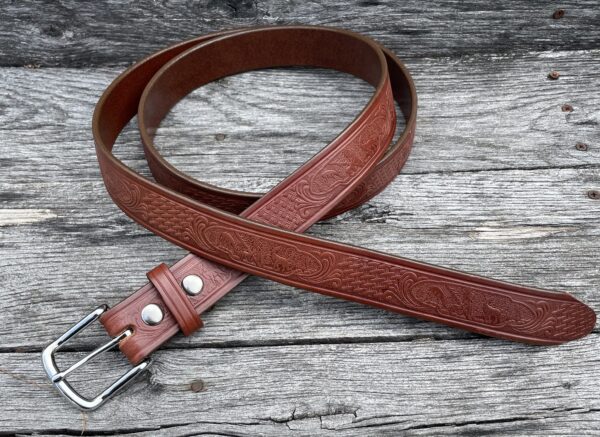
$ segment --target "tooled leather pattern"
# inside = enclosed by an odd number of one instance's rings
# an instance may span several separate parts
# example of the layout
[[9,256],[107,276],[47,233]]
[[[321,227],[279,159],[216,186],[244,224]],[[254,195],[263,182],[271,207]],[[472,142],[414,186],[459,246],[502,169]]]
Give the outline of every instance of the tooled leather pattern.
[[134,183],[128,178],[108,178],[108,190],[122,208],[150,226],[168,234],[172,240],[193,249],[198,253],[233,263],[242,270],[278,276],[283,282],[294,283],[327,293],[358,297],[364,301],[404,309],[428,319],[454,321],[484,327],[489,330],[566,341],[574,338],[590,329],[595,319],[593,313],[580,303],[517,293],[491,287],[473,286],[400,265],[367,257],[321,247],[296,240],[292,242],[266,235],[251,228],[238,226],[216,217],[198,214],[196,210]]
[[389,181],[394,179],[406,161],[410,153],[415,133],[415,129],[411,129],[407,132],[407,136],[404,145],[395,152],[395,156],[391,159],[387,159],[383,164],[378,166],[376,170],[356,186],[336,207],[332,213],[326,215],[326,217],[331,217],[339,214],[340,212],[349,210],[358,206],[365,202],[366,199],[370,199],[379,193],[389,185]]
[[335,264],[326,274],[324,281],[331,288],[337,288],[346,293],[352,293],[377,302],[401,306],[409,310],[432,315],[460,322],[465,322],[520,335],[549,338],[562,341],[576,338],[593,324],[595,320],[594,314],[578,301],[568,302],[511,292],[491,287],[477,287],[440,277],[436,275],[382,261],[373,260],[363,257],[338,253],[334,254]]
[[[149,223],[166,223],[164,230],[182,242],[191,243],[202,252],[236,263],[243,270],[257,270],[268,274],[273,272],[285,279],[302,283],[307,287],[356,296],[375,303],[395,306],[419,313],[425,317],[436,316],[442,319],[467,323],[518,334],[528,334],[534,337],[548,337],[558,340],[570,340],[593,324],[593,315],[581,303],[558,301],[503,291],[470,286],[390,263],[313,246],[296,241],[292,243],[259,234],[251,229],[237,227],[212,217],[202,216],[194,217],[194,210],[187,207],[179,207],[176,203],[153,192],[123,183],[120,188],[127,187],[132,190],[120,191],[117,197],[130,201],[124,207],[135,213],[144,212],[143,204],[150,205],[156,217],[148,217]],[[170,217],[165,221],[165,214]]]
[[373,157],[377,150],[389,144],[394,131],[396,118],[389,80],[384,90],[378,97],[371,112],[361,120],[361,124],[350,135],[337,150],[314,166],[305,174],[286,187],[275,196],[265,201],[247,217],[253,220],[289,230],[298,230],[312,217],[328,204],[340,193],[347,188],[349,184]]
[[360,297],[375,303],[389,304],[426,315],[433,315],[445,319],[479,325],[512,333],[563,340],[570,340],[594,323],[593,313],[587,311],[581,303],[527,296],[498,289],[471,286],[387,262],[316,247],[310,245],[277,241],[247,230],[237,229],[233,230],[227,225],[202,218],[197,218],[189,235],[198,246],[225,259],[230,259],[247,268],[258,269],[265,273],[274,272],[281,276],[313,287]]

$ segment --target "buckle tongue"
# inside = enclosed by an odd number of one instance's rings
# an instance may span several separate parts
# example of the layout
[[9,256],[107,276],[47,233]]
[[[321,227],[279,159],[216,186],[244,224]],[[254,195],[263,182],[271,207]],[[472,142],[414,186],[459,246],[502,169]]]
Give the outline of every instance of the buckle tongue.
[[67,369],[62,371],[58,368],[54,359],[54,353],[62,348],[69,340],[98,319],[108,309],[107,305],[102,305],[82,319],[56,340],[44,349],[42,356],[42,362],[49,379],[62,395],[66,397],[69,401],[82,410],[94,410],[100,406],[147,368],[150,364],[150,360],[146,360],[135,366],[123,375],[96,397],[90,400],[78,394],[66,380],[66,376],[93,359],[102,353],[115,347],[119,342],[133,333],[131,330],[127,330],[95,350]]

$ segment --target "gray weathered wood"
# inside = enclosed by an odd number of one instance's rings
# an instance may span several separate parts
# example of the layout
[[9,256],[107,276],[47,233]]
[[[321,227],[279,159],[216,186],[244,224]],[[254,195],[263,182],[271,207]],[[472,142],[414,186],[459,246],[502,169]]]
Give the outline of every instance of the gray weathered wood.
[[[550,18],[555,6],[542,2],[436,2],[280,2],[216,2],[6,2],[0,11],[0,65],[23,67],[0,68],[0,382],[0,433],[55,435],[105,434],[164,435],[598,435],[600,430],[598,330],[584,340],[555,348],[536,348],[486,338],[287,287],[257,278],[249,278],[204,317],[206,328],[190,338],[177,337],[155,356],[156,366],[142,381],[97,412],[82,415],[63,402],[45,381],[38,358],[41,348],[80,316],[102,302],[116,303],[144,282],[145,272],[160,262],[175,262],[184,252],[133,224],[108,200],[98,172],[90,130],[91,113],[99,95],[121,69],[105,65],[125,64],[165,44],[214,29],[260,23],[294,22],[332,24],[370,33],[407,60],[419,92],[419,117],[415,148],[404,170],[385,192],[360,208],[312,227],[311,234],[515,282],[568,291],[600,310],[600,201],[586,194],[600,188],[600,94],[598,9],[593,1],[561,3],[567,14],[560,21]],[[339,73],[294,69],[251,73],[219,81],[193,93],[174,109],[159,131],[158,144],[170,162],[194,176],[228,188],[267,190],[333,138],[356,114],[369,97],[369,86]],[[105,385],[127,366],[114,353],[72,376],[85,391]],[[147,175],[134,123],[119,140],[117,152],[130,165]],[[71,362],[106,338],[97,326],[71,344],[59,363]],[[547,80],[549,70],[560,71],[560,80]],[[574,112],[561,112],[564,102],[574,106]],[[576,142],[588,144],[587,150],[576,149]]]
[[[415,78],[419,96],[419,123],[415,148],[403,173],[416,173],[558,167],[584,167],[598,164],[600,157],[598,142],[600,116],[596,105],[600,97],[600,74],[594,69],[600,57],[600,50],[581,52],[536,53],[520,56],[481,56],[458,60],[418,59],[407,63]],[[229,187],[250,190],[268,189],[322,147],[352,120],[369,97],[369,87],[345,75],[330,72],[282,71],[278,70],[245,74],[220,81],[197,91],[178,105],[159,132],[158,145],[173,164],[194,176]],[[10,145],[26,138],[28,148],[11,148],[11,161],[32,159],[31,146],[43,149],[42,161],[52,156],[47,146],[49,141],[57,147],[68,141],[73,152],[88,153],[91,146],[90,122],[94,104],[103,90],[120,70],[38,69],[0,69],[0,88],[3,98],[3,143]],[[142,170],[142,156],[134,126],[120,141],[117,153]],[[13,166],[10,175],[47,180],[39,173],[31,174],[26,167]],[[76,159],[88,172],[96,169],[94,159],[86,153],[87,160]],[[546,76],[554,68],[563,74],[558,81],[549,81]],[[566,114],[560,110],[563,103],[573,104],[574,111]],[[575,149],[577,141],[589,144],[587,152]],[[72,164],[68,162],[57,170],[72,172]],[[273,93],[273,86],[277,89],[272,98],[265,102],[265,92]]]
[[[158,2],[149,0],[121,2],[107,1],[81,2],[74,0],[27,0],[6,2],[1,9],[2,31],[0,35],[0,65],[85,66],[132,62],[142,55],[180,40],[218,29],[277,24],[316,24],[342,27],[371,35],[404,57],[439,56],[459,56],[476,53],[509,53],[542,50],[576,50],[599,48],[598,25],[600,18],[597,0],[563,1],[559,5],[544,1],[518,0],[504,2],[460,1],[446,0],[438,2],[379,0],[290,1],[286,0],[204,0],[196,2],[181,0]],[[551,18],[558,5],[565,10],[565,16],[558,20]]]
[[[64,407],[62,400],[45,382],[35,354],[0,354],[0,379],[4,398],[20,399],[20,415],[11,418],[12,427],[33,433],[53,429],[72,434],[107,432],[153,432],[161,427],[164,436],[199,434],[234,435],[399,435],[481,434],[552,435],[597,435],[599,429],[598,360],[599,337],[595,335],[579,342],[552,348],[539,348],[488,339],[447,341],[424,340],[395,343],[308,345],[164,351],[155,354],[155,364],[146,379],[135,384],[127,393],[93,413],[85,414]],[[87,366],[73,378],[84,392],[108,383],[115,374],[115,359],[110,357],[96,364],[100,375]],[[13,402],[1,402],[0,417],[10,417],[14,407]],[[82,354],[67,354],[68,359],[74,360]]]

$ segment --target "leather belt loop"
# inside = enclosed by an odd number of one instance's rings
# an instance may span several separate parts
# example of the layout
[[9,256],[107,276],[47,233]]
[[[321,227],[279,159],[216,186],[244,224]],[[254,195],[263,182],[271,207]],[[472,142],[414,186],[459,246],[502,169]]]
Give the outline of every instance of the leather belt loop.
[[177,280],[171,272],[166,264],[162,263],[147,273],[147,277],[159,293],[168,309],[176,320],[181,330],[187,337],[203,326],[203,323],[199,316],[196,312],[185,291],[182,289]]

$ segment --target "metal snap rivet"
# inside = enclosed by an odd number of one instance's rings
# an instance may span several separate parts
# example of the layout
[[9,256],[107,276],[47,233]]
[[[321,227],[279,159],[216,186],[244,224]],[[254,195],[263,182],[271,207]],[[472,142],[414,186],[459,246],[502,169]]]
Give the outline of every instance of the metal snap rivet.
[[182,281],[182,286],[186,293],[193,296],[198,295],[202,291],[204,284],[202,278],[196,275],[187,275]]
[[162,309],[158,305],[154,304],[149,304],[144,307],[141,313],[141,317],[144,322],[148,325],[152,326],[157,325],[162,321],[164,316]]

